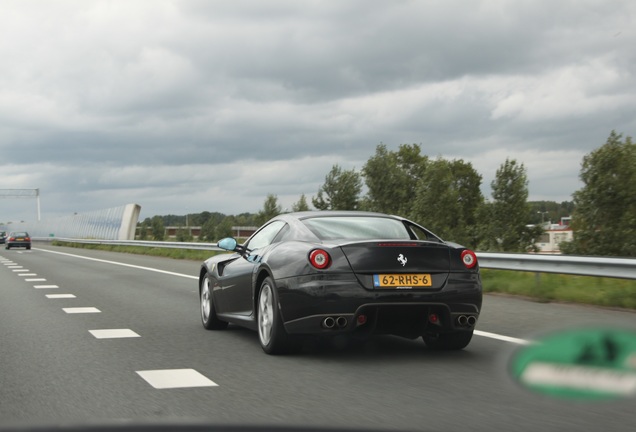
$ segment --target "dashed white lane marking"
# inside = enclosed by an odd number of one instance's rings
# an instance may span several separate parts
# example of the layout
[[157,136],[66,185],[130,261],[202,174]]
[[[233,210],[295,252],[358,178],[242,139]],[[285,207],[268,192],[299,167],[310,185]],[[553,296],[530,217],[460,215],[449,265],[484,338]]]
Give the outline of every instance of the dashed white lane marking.
[[23,266],[17,265],[10,265],[6,267],[9,269],[23,269]]
[[47,249],[36,249],[39,251],[57,254],[82,259],[116,265],[150,271],[165,274],[198,280],[198,276],[195,276],[184,274],[167,271],[154,268],[140,266],[119,262],[112,261],[93,258],[77,255],[62,252],[46,250]]
[[95,338],[100,339],[123,338],[130,338],[139,337],[141,336],[132,330],[128,329],[102,329],[98,330],[88,330]]
[[44,278],[33,278],[31,279],[25,279],[25,281],[30,282],[43,282],[47,280]]
[[480,336],[494,339],[504,341],[521,345],[529,345],[534,343],[533,341],[522,339],[497,334],[478,330],[474,330],[474,334]]
[[34,285],[34,288],[37,289],[55,289],[60,287],[57,285]]
[[202,387],[213,387],[218,385],[200,373],[193,369],[169,369],[165,370],[156,370],[136,371],[136,373],[152,386],[157,389],[181,388]]
[[16,273],[21,273],[30,272],[30,270],[26,269],[13,269],[12,271]]
[[46,297],[50,299],[73,298],[76,298],[76,296],[72,294],[47,294]]
[[67,313],[68,314],[72,314],[91,313],[100,313],[102,312],[98,309],[94,307],[74,307],[72,308],[63,308],[63,311]]
[[35,273],[20,273],[17,275],[25,277],[30,276],[37,276],[37,274]]

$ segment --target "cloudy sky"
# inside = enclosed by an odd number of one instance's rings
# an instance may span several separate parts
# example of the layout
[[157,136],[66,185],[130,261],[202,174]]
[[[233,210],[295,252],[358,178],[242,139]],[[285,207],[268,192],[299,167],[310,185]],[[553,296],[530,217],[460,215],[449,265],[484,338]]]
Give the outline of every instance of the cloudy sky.
[[[394,151],[401,143],[420,144],[425,155],[470,161],[483,178],[483,192],[488,198],[494,173],[506,158],[513,158],[527,166],[530,200],[568,200],[581,185],[578,178],[582,157],[604,143],[612,130],[632,136],[636,133],[636,2],[632,0],[348,1],[197,1],[191,0],[54,1],[0,0],[0,189],[40,188],[42,218],[138,203],[143,207],[141,217],[214,211],[230,214],[259,211],[268,193],[275,194],[285,209],[302,195],[314,196],[333,164],[359,170],[382,142]],[[34,200],[0,198],[0,221],[36,218]]]

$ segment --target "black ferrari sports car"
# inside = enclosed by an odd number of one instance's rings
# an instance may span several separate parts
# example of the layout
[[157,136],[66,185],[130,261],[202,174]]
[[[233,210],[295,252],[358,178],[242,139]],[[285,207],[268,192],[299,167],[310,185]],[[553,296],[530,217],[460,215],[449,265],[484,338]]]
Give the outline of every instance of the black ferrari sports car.
[[391,334],[414,339],[421,336],[430,348],[454,350],[462,349],[469,344],[482,305],[482,287],[476,255],[472,251],[454,243],[444,241],[425,228],[404,218],[377,213],[350,211],[315,211],[282,214],[265,223],[242,246],[233,238],[225,238],[217,243],[220,248],[233,253],[213,256],[203,263],[199,277],[199,288],[202,324],[208,330],[222,330],[230,323],[256,330],[263,350],[269,354],[284,353],[295,346],[302,335],[333,336],[346,333],[363,337],[379,334]]

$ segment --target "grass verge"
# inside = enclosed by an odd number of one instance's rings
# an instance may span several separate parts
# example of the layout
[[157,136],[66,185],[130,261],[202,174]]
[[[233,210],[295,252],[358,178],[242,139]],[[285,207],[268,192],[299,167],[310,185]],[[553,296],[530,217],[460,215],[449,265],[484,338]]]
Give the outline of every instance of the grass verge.
[[202,261],[217,254],[226,252],[215,251],[197,250],[169,248],[134,246],[122,246],[99,244],[91,244],[55,241],[50,243],[55,246],[64,246],[85,249],[111,251],[115,252],[163,257],[175,259],[180,259]]
[[482,269],[481,273],[484,292],[502,293],[525,296],[544,302],[559,301],[632,309],[636,309],[636,281],[621,279],[570,275]]

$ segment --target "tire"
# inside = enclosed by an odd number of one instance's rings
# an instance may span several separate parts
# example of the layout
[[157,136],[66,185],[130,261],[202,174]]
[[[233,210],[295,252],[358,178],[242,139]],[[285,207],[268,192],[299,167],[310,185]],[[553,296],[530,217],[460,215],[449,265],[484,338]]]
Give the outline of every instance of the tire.
[[278,305],[278,299],[276,290],[272,279],[268,276],[261,285],[259,292],[257,304],[257,325],[259,341],[264,352],[271,355],[286,353],[290,352],[293,347],[291,338],[287,333],[284,327]]
[[436,335],[425,335],[421,337],[429,348],[436,350],[460,350],[466,347],[470,342],[473,335],[473,331],[456,331],[458,332],[444,333],[440,333]]
[[216,314],[211,287],[209,274],[206,273],[205,277],[202,280],[200,290],[200,310],[202,323],[205,329],[210,330],[222,330],[227,328],[228,323],[219,319]]

